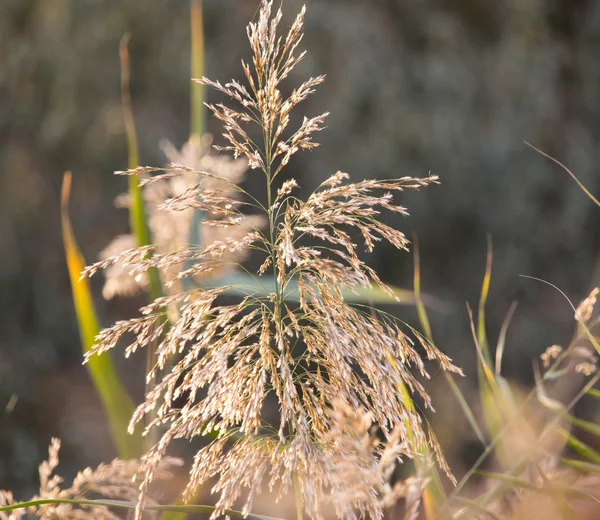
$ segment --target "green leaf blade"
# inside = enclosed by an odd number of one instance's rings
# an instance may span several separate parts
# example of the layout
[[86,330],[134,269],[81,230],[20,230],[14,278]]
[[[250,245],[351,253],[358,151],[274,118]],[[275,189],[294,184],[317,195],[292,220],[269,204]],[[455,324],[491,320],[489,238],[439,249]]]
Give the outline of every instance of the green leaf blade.
[[[127,428],[131,417],[135,409],[132,401],[120,381],[115,368],[107,352],[99,356],[92,357],[86,365],[91,378],[98,393],[106,415],[111,435],[120,457],[124,459],[135,458],[141,456],[141,434],[128,435]],[[72,228],[68,211],[68,202],[70,193],[71,175],[68,171],[64,177],[61,203],[63,238],[67,264],[83,353],[87,353],[96,343],[96,337],[100,331],[99,322],[87,279],[80,279],[80,275],[86,265],[75,238]]]

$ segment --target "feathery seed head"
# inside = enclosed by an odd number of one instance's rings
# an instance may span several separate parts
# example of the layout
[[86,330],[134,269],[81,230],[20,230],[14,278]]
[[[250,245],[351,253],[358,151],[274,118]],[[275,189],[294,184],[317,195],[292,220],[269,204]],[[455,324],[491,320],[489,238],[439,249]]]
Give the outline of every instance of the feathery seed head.
[[[191,166],[173,165],[183,176],[190,172],[200,178],[167,197],[160,207],[176,214],[198,209],[210,215],[220,234],[199,244],[165,249],[158,243],[155,251],[131,249],[88,268],[87,273],[121,262],[136,276],[142,276],[151,266],[180,277],[197,276],[239,261],[239,255],[252,249],[266,256],[256,276],[257,285],[265,285],[263,292],[240,286],[248,294],[237,303],[225,304],[219,299],[230,287],[183,289],[175,284],[170,294],[143,308],[141,317],[117,323],[101,333],[91,355],[109,350],[123,337],[132,337],[126,356],[140,348],[154,348],[157,362],[147,377],[160,379],[134,414],[132,427],[152,411],[154,417],[146,429],[161,427],[162,439],[143,457],[141,501],[172,439],[199,437],[212,430],[218,437],[196,454],[185,495],[188,499],[208,479],[217,478],[212,491],[219,495],[215,518],[245,494],[245,513],[264,482],[281,497],[295,481],[308,516],[318,519],[328,490],[349,497],[349,503],[333,499],[340,514],[352,516],[351,509],[379,516],[383,507],[399,496],[400,488],[385,487],[399,456],[412,456],[410,446],[430,444],[447,470],[438,445],[400,389],[407,388],[427,405],[431,404],[420,378],[428,377],[423,359],[436,360],[445,371],[461,372],[422,336],[387,313],[345,301],[346,292],[376,285],[393,297],[393,293],[360,256],[353,236],[360,236],[366,251],[370,251],[383,240],[402,250],[409,245],[404,234],[379,221],[383,210],[405,214],[407,209],[395,203],[394,194],[439,182],[435,176],[349,183],[347,173],[335,173],[304,201],[290,195],[297,182],[287,179],[275,194],[271,184],[296,151],[316,147],[311,136],[321,129],[326,114],[307,119],[287,137],[290,113],[324,78],[311,78],[285,99],[278,87],[305,54],[298,51],[305,9],[301,11],[285,37],[277,35],[282,11],[272,12],[272,2],[263,0],[258,20],[248,25],[248,36],[253,53],[252,66],[242,63],[248,86],[232,81],[226,84],[204,78],[199,81],[220,91],[239,104],[238,111],[221,104],[209,107],[223,123],[229,150],[265,174],[268,204],[247,202],[234,196],[242,190],[234,182]],[[251,205],[264,209],[268,230],[241,211]],[[178,177],[171,171],[144,181],[147,187],[171,182]],[[244,129],[249,123],[259,126],[265,141],[259,147]],[[266,419],[267,398],[276,398],[280,414],[276,421]],[[178,307],[167,328],[164,317],[166,307]],[[371,427],[381,429],[387,444],[378,443]],[[349,464],[356,464],[359,479],[351,480]],[[402,486],[403,493],[423,487],[419,484]],[[274,289],[266,289],[267,278]]]

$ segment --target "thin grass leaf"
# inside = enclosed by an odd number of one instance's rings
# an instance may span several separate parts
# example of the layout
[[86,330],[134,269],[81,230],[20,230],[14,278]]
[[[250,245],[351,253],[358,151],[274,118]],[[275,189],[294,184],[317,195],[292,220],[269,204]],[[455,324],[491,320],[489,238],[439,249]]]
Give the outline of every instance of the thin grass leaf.
[[[275,292],[276,284],[272,277],[258,277],[243,273],[233,273],[211,281],[204,282],[203,286],[208,288],[229,287],[228,292],[238,295],[244,296],[250,293],[262,296],[266,296]],[[356,287],[354,291],[343,290],[344,301],[355,303],[390,304],[415,304],[415,296],[413,291],[393,286],[389,286],[392,291],[399,301],[385,292],[380,288],[375,286],[370,288],[364,287]],[[284,299],[289,302],[298,302],[300,297],[296,278],[287,281]],[[433,306],[437,304],[436,299],[426,296]]]
[[417,237],[413,236],[413,256],[414,260],[413,281],[413,287],[418,315],[421,326],[426,337],[431,341],[433,341],[433,336],[431,327],[426,310],[421,297],[421,282],[420,261],[418,241]]
[[[121,38],[119,50],[121,74],[121,88],[122,106],[126,129],[128,148],[128,164],[130,170],[139,167],[139,154],[138,143],[130,95],[130,64],[128,46],[130,37],[127,33]],[[144,203],[139,182],[139,175],[129,175],[128,181],[130,204],[129,213],[130,227],[138,247],[144,247],[152,244],[146,217]],[[155,300],[163,295],[162,287],[158,270],[152,266],[148,271],[150,299]],[[156,364],[155,348],[148,348],[146,358],[146,372],[150,371]],[[148,448],[156,441],[154,431],[147,438]],[[152,391],[155,381],[146,381],[146,392]]]
[[544,157],[550,160],[559,166],[571,176],[571,177],[578,185],[590,200],[595,204],[600,207],[600,203],[591,193],[579,180],[572,171],[568,168],[561,162],[537,148],[531,144],[526,141],[524,141],[525,144],[537,152]]
[[569,415],[568,418],[573,425],[579,428],[600,438],[600,425],[595,423],[574,417]]
[[[433,335],[426,308],[423,301],[421,293],[421,278],[419,248],[416,234],[413,238],[413,250],[414,262],[413,283],[414,299],[417,310],[420,323],[426,338],[434,345]],[[443,374],[453,393],[460,405],[463,412],[479,441],[484,445],[486,444],[485,438],[474,415],[458,385],[454,380],[453,375],[444,370]]]
[[[423,494],[423,504],[427,520],[434,520],[438,517],[437,512],[442,504],[447,500],[437,468],[424,468],[421,457],[415,457],[414,462],[417,474],[421,474],[425,470],[430,480]],[[433,460],[433,454],[430,454],[430,449],[427,444],[418,442],[408,419],[404,419],[404,424],[406,429],[409,442],[413,444],[415,452],[420,455],[426,460]],[[408,388],[402,382],[399,389],[404,404],[410,413],[416,413],[416,409]],[[420,300],[420,289],[417,284],[415,295],[419,294]],[[395,366],[395,359],[390,359],[391,363]],[[420,305],[423,307],[422,300]]]
[[491,282],[492,260],[492,243],[491,236],[488,234],[487,241],[487,245],[486,268],[484,278],[482,282],[481,290],[478,308],[477,321],[477,338],[487,364],[491,366],[491,360],[486,332],[485,321],[485,307],[489,293],[490,284]]
[[[563,291],[555,285],[545,280],[538,278],[526,275],[519,275],[522,277],[538,281],[546,284],[550,286],[559,292],[567,301],[575,314],[578,312],[576,308],[571,301]],[[600,355],[600,345],[594,336],[590,331],[588,327],[581,321],[578,322],[585,334],[588,339],[597,352]]]
[[502,401],[503,409],[507,412],[509,417],[515,417],[517,413],[518,409],[514,396],[512,389],[508,380],[499,375],[495,377],[496,385],[500,397]]
[[[190,18],[191,38],[191,78],[202,78],[204,75],[204,41],[203,18],[202,0],[191,0],[191,14]],[[195,135],[199,138],[203,135],[205,115],[204,106],[204,85],[193,80],[191,83],[191,136]]]
[[469,406],[467,401],[452,375],[444,373],[446,379],[453,393],[457,399],[462,410],[470,425],[481,444],[485,446],[486,442],[485,436],[482,431],[477,421],[473,412]]
[[[485,308],[491,282],[492,256],[492,239],[488,235],[488,251],[486,261],[486,268],[481,290],[477,316],[477,328],[473,321],[472,311],[468,308],[471,330],[476,349],[478,360],[478,376],[480,400],[486,426],[490,435],[495,437],[502,429],[507,421],[511,421],[515,416],[517,408],[509,383],[501,375],[501,363],[505,345],[507,330],[516,306],[515,302],[510,308],[501,328],[497,344],[494,370],[492,372],[492,361],[486,332],[485,315]],[[509,450],[500,445],[498,449],[498,456],[503,463],[510,464]]]
[[600,464],[600,453],[585,443],[581,441],[568,432],[563,429],[558,429],[557,431],[560,436],[564,438],[567,444],[573,451],[586,458],[590,462],[597,464]]
[[[427,520],[434,520],[445,517],[437,515],[440,507],[447,499],[439,474],[436,467],[425,468],[423,460],[433,460],[433,455],[427,443],[422,443],[417,440],[413,431],[410,425],[410,421],[407,418],[404,423],[407,433],[408,440],[413,446],[414,451],[420,456],[414,457],[414,462],[417,474],[425,473],[430,480],[425,489],[423,496],[423,504]],[[407,409],[411,414],[416,413],[416,409],[408,388],[402,383],[399,389],[404,403]]]
[[[492,369],[492,361],[486,332],[485,309],[490,289],[493,257],[491,236],[487,236],[487,250],[485,274],[482,282],[478,306],[476,328],[471,309],[468,308],[470,325],[478,359],[477,369],[479,386],[479,393],[485,424],[490,435],[495,436],[502,428],[509,412],[513,407],[513,401],[509,386],[505,381],[500,382],[500,376],[495,377],[498,372],[498,362],[496,362],[495,373]],[[509,459],[508,454],[502,454],[504,450],[501,445],[498,454],[500,459],[508,463]],[[501,334],[499,341],[502,346],[500,353],[500,359],[502,354],[504,338]]]
[[503,421],[495,396],[501,396],[491,367],[492,362],[487,339],[485,317],[485,307],[489,293],[491,281],[492,261],[492,245],[491,238],[488,234],[487,241],[487,250],[485,274],[482,282],[478,306],[476,327],[473,317],[472,312],[468,307],[469,318],[473,339],[475,344],[478,361],[477,368],[480,401],[486,426],[490,435],[495,436],[502,427]]
[[586,473],[596,473],[594,474],[600,473],[600,464],[584,461],[572,459],[564,458],[560,458],[561,462],[581,472]]
[[[470,327],[479,362],[478,367],[479,394],[485,423],[489,433],[493,438],[497,438],[507,424],[511,424],[516,416],[517,408],[508,382],[500,376],[496,376],[492,370],[479,340],[479,336],[476,332],[471,309],[467,303]],[[510,447],[499,441],[496,451],[497,456],[503,467],[508,468],[511,464]]]
[[[141,454],[141,435],[138,431],[134,436],[127,433],[127,427],[134,410],[134,405],[121,383],[108,353],[90,359],[86,366],[102,403],[108,422],[112,438],[120,457],[124,459],[138,458]],[[62,224],[63,236],[66,257],[83,352],[87,352],[96,343],[95,339],[100,330],[97,316],[90,291],[88,279],[80,279],[80,275],[87,264],[79,250],[72,228],[68,211],[71,183],[71,172],[66,172],[63,181],[61,203]]]
[[475,345],[478,359],[483,379],[492,389],[496,390],[496,383],[494,375],[489,365],[485,355],[485,352],[480,342],[478,332],[476,334],[472,311],[469,305],[467,303],[467,309],[472,335]]
[[593,389],[588,390],[587,395],[588,395],[596,399],[600,400],[600,390],[595,389],[591,388]]
[[495,364],[495,372],[496,376],[500,376],[501,372],[501,366],[506,340],[506,336],[510,322],[515,311],[517,306],[518,302],[514,301],[511,305],[507,314],[502,324],[498,340],[496,349]]
[[[125,34],[120,41],[121,89],[122,105],[128,144],[128,169],[136,169],[139,165],[139,153],[137,135],[133,114],[130,93],[130,71],[128,45],[130,34]],[[135,237],[138,247],[152,245],[149,229],[146,218],[143,200],[138,175],[128,175],[128,181],[129,185],[130,207],[129,217],[131,230]],[[162,289],[158,272],[156,268],[151,268],[148,272],[150,284],[150,295],[153,300],[162,296]]]
[[[96,500],[60,499],[39,499],[0,507],[0,512],[10,511],[14,510],[51,504],[67,504],[83,506],[102,506],[123,509],[135,510],[137,506],[135,502],[112,500],[104,500],[100,499]],[[202,514],[212,514],[216,508],[212,506],[198,505],[143,505],[144,511],[153,511],[157,512],[166,511],[171,511],[183,513]],[[230,516],[236,516],[259,520],[284,520],[280,518],[254,514],[244,515],[241,511],[229,510],[224,510],[224,514]]]

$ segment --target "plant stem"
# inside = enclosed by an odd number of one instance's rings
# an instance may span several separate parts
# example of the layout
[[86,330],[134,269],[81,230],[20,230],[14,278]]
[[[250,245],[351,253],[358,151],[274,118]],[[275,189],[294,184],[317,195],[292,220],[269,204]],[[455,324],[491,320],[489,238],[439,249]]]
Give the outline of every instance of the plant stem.
[[[191,0],[191,38],[192,42],[191,47],[191,78],[201,78],[204,74],[204,41],[202,0]],[[191,82],[191,136],[195,136],[202,137],[204,130],[204,86],[196,82]]]
[[296,506],[297,520],[303,520],[303,515],[302,498],[299,481],[297,474],[294,474],[294,484],[295,500]]
[[[68,504],[80,506],[91,506],[135,510],[138,505],[134,502],[119,500],[97,499],[98,500],[78,499],[37,499],[19,503],[2,506],[0,506],[0,512],[24,509],[31,507],[37,507],[50,504]],[[197,505],[189,505],[185,506],[177,505],[170,505],[148,504],[143,507],[144,511],[156,512],[167,511],[182,512],[196,514],[213,514],[216,508],[213,506]],[[283,520],[279,518],[255,514],[245,515],[243,512],[229,509],[225,509],[222,514],[230,516],[237,516],[261,520]]]
[[[136,169],[139,165],[139,152],[137,134],[133,114],[130,91],[130,62],[128,48],[129,34],[125,34],[121,40],[119,49],[121,70],[121,90],[122,104],[128,144],[128,169]],[[130,207],[129,214],[131,231],[136,239],[137,246],[142,247],[152,244],[150,233],[146,218],[144,203],[139,183],[139,175],[129,175],[129,185]],[[156,267],[152,267],[147,271],[150,284],[150,297],[153,301],[162,296],[163,292],[159,274]],[[151,345],[147,350],[146,363],[146,374],[154,368],[156,361],[155,345]],[[156,434],[152,431],[147,440],[148,448],[152,446],[156,439]],[[155,381],[150,381],[146,386],[146,394],[155,387]]]

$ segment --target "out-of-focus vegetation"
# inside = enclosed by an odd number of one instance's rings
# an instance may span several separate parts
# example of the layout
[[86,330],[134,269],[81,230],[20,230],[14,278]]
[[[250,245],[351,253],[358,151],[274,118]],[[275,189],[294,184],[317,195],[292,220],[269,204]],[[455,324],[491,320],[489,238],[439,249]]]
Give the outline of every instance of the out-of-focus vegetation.
[[[552,343],[569,343],[573,316],[559,294],[518,276],[525,273],[553,281],[578,302],[598,280],[597,210],[566,174],[523,144],[525,139],[569,165],[592,193],[600,193],[597,141],[600,136],[600,5],[594,1],[484,0],[405,2],[394,0],[310,1],[306,25],[308,58],[297,70],[299,77],[329,73],[319,96],[306,102],[306,113],[332,112],[322,138],[328,146],[297,158],[290,166],[291,173],[308,192],[337,169],[351,172],[354,178],[439,174],[444,186],[410,196],[411,220],[390,223],[420,236],[423,289],[442,298],[446,304],[429,312],[438,345],[462,366],[474,357],[464,300],[477,302],[485,263],[486,233],[493,234],[494,270],[487,310],[489,336],[495,338],[513,299],[520,299],[506,343],[502,374],[530,378],[530,360]],[[59,187],[65,169],[73,169],[72,221],[85,257],[90,261],[116,234],[128,231],[127,211],[114,211],[113,197],[125,189],[126,180],[110,174],[127,164],[119,81],[118,44],[124,32],[131,32],[132,100],[139,131],[141,164],[162,164],[159,141],[166,137],[179,146],[189,134],[189,14],[187,2],[100,2],[89,0],[4,0],[0,5],[0,263],[0,403],[18,395],[17,405],[0,419],[0,487],[30,487],[50,435],[61,435],[73,456],[97,463],[113,449],[93,390],[81,365],[75,317],[60,238]],[[258,2],[205,0],[206,73],[224,80],[236,74],[245,44],[243,27],[255,12]],[[387,281],[403,286],[410,285],[412,265],[382,248],[372,263]],[[139,307],[140,300],[96,301],[102,323],[108,324]],[[130,361],[125,369],[142,374],[143,359],[138,370]],[[212,120],[207,128],[218,133]]]

